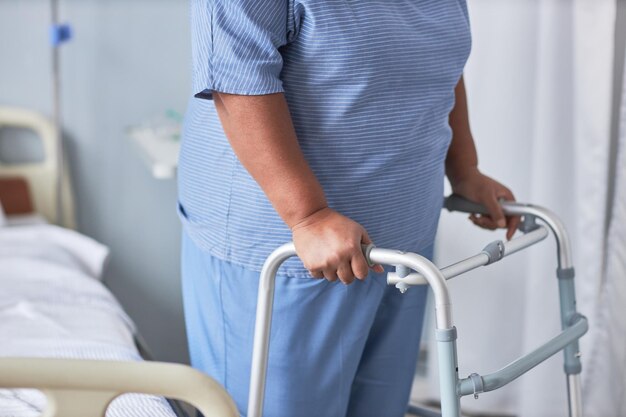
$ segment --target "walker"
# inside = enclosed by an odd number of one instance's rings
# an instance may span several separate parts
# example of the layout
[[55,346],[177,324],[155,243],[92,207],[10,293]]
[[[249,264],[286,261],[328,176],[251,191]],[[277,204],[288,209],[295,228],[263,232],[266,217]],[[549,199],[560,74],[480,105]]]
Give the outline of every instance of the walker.
[[[388,273],[387,280],[388,285],[393,285],[403,293],[412,285],[430,285],[434,294],[436,321],[436,336],[439,364],[441,403],[441,414],[417,407],[410,406],[408,412],[422,416],[461,417],[460,398],[467,395],[473,395],[498,389],[522,375],[561,350],[564,352],[564,369],[567,380],[569,417],[582,417],[581,390],[580,381],[581,365],[578,341],[588,330],[587,319],[576,311],[574,279],[575,275],[567,233],[561,221],[549,210],[534,205],[502,201],[501,205],[505,215],[523,215],[519,228],[523,235],[507,242],[497,240],[490,243],[478,254],[440,269],[427,259],[417,254],[368,246],[363,248],[366,258],[370,264],[383,264],[395,266],[395,272]],[[559,292],[562,332],[531,352],[497,371],[486,375],[474,373],[465,378],[459,378],[458,374],[456,344],[457,334],[451,315],[451,301],[446,281],[471,270],[491,264],[543,240],[548,236],[549,228],[556,238],[558,266],[556,271]],[[276,271],[283,262],[296,254],[294,243],[287,243],[276,249],[265,261],[260,276],[254,339],[251,376],[247,417],[262,417]],[[488,214],[485,208],[456,195],[452,195],[444,199],[444,208],[458,212]],[[541,220],[545,225],[537,224],[537,220]]]

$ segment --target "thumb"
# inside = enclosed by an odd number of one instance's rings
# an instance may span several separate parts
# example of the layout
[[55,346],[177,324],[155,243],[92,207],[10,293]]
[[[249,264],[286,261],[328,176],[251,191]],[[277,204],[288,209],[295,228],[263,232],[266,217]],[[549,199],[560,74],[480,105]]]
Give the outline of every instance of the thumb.
[[372,241],[367,232],[364,228],[362,231],[361,243],[368,245],[372,243]]
[[[373,243],[367,232],[368,231],[363,230],[361,241],[363,244],[368,245]],[[384,267],[383,269],[382,265],[376,264],[371,267],[373,271],[379,273],[383,273],[384,271]],[[368,262],[370,261],[366,259]]]

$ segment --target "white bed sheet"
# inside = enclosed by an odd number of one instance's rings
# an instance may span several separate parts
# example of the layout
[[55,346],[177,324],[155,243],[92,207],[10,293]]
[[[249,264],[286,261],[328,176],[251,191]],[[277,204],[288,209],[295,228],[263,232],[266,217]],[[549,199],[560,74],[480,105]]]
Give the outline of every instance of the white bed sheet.
[[[46,224],[31,224],[25,226],[0,228],[0,341],[0,356],[21,356],[121,360],[141,360],[134,343],[134,325],[113,296],[100,281],[103,268],[108,256],[108,248],[76,232]],[[112,404],[107,414],[108,417],[162,416],[172,417],[174,413],[163,398],[133,394],[122,397]],[[46,402],[41,393],[31,390],[0,390],[0,417],[38,417]]]
[[5,216],[4,221],[0,223],[0,226],[16,226],[35,225],[46,224],[48,223],[44,217],[37,213],[31,213],[27,214],[24,214]]

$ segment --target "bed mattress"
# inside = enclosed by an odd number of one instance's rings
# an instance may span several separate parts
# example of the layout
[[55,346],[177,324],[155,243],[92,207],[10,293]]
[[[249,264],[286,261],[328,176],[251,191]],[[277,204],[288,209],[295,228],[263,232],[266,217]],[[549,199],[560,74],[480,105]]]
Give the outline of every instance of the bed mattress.
[[[30,224],[17,227],[0,227],[0,340],[0,357],[46,357],[133,361],[142,360],[134,343],[135,326],[117,301],[100,280],[108,254],[106,247],[79,233],[48,224]],[[171,417],[175,415],[168,403],[162,398],[148,395],[126,394],[113,401],[107,412],[107,417]],[[0,390],[0,417],[38,417],[45,406],[45,397],[38,390]]]

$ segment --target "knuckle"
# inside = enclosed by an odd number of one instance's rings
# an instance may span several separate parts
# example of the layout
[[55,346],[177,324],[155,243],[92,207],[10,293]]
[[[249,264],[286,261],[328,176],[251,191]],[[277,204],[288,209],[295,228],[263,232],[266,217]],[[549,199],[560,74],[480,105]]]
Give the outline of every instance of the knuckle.
[[353,274],[351,269],[343,269],[339,271],[338,270],[338,275],[342,282],[346,282],[350,281],[350,282],[354,280],[354,274]]
[[332,271],[328,270],[324,270],[326,271],[323,271],[322,276],[329,281],[334,282],[337,278],[336,274]]
[[340,262],[341,258],[340,254],[339,254],[335,252],[327,257],[325,261],[325,263],[328,266],[338,265]]
[[354,277],[354,275],[351,269],[344,269],[340,271],[339,270],[338,274],[340,278],[345,279],[353,279]]
[[358,243],[353,239],[349,239],[351,240],[346,241],[344,245],[348,252],[353,252],[358,249],[360,249],[360,243]]
[[363,259],[361,260],[355,264],[354,269],[355,275],[361,279],[362,279],[366,278],[369,273],[369,266],[366,261]]
[[368,270],[362,269],[360,266],[356,272],[355,270],[355,276],[362,280],[366,278],[368,274]]
[[346,285],[350,285],[354,280],[353,276],[352,278],[341,278],[341,282],[345,284]]
[[321,273],[319,270],[317,270],[313,269],[309,269],[309,273],[314,277],[318,278],[323,275]]

